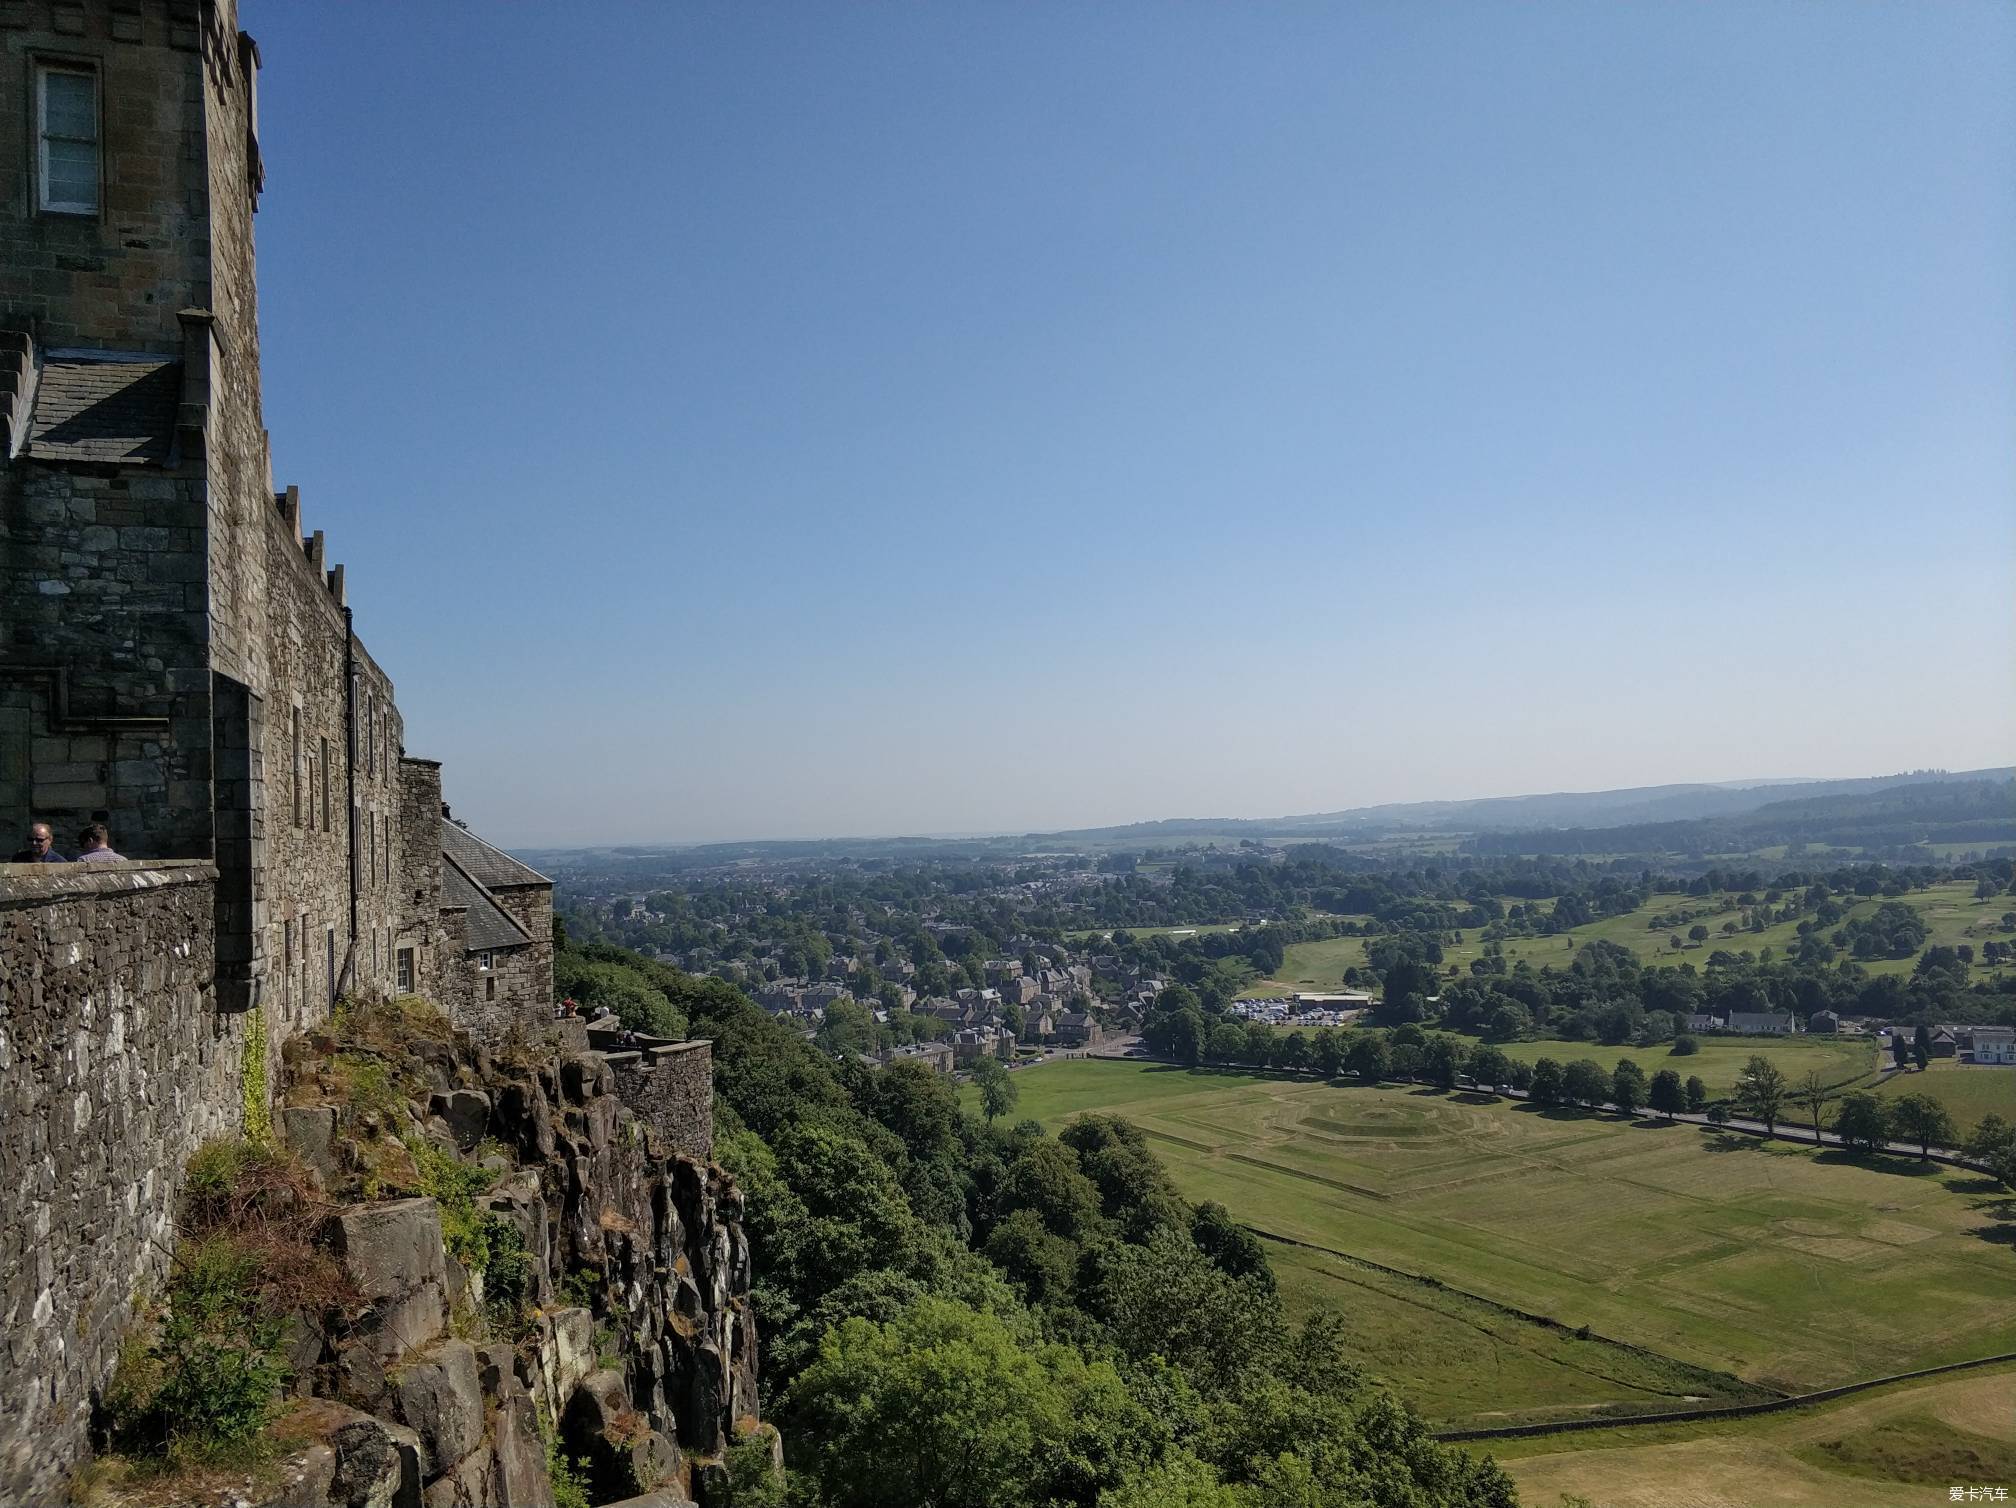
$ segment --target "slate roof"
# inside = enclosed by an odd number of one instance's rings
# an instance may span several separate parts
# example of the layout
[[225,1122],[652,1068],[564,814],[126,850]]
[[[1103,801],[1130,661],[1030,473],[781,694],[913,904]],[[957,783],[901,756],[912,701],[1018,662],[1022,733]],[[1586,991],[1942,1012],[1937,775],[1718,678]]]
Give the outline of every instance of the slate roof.
[[38,461],[164,464],[170,454],[181,391],[181,363],[167,358],[76,352],[51,353],[43,360],[23,454]]
[[443,863],[440,904],[443,909],[467,908],[467,951],[472,953],[523,946],[531,942],[529,935],[501,909],[487,891],[459,867],[452,855]]
[[551,885],[550,879],[452,822],[444,821],[441,830],[442,850],[459,865],[468,876],[486,888],[535,884]]

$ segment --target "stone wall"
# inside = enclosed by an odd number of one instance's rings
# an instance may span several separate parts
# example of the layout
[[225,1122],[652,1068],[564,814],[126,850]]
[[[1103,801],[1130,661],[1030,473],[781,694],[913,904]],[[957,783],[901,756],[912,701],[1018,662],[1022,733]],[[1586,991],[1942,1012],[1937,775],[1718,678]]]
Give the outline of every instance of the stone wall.
[[209,673],[204,490],[200,479],[145,470],[107,475],[17,461],[0,465],[0,601],[6,602],[7,642],[0,646],[0,823],[11,841],[31,817],[51,822],[61,851],[71,852],[77,830],[101,811],[107,813],[115,848],[137,857],[208,858],[212,851]]
[[[117,8],[42,0],[12,0],[0,6],[0,68],[4,68],[6,109],[0,109],[0,268],[0,326],[35,330],[46,345],[179,353],[183,338],[176,311],[203,301],[210,251],[201,53],[203,7],[195,0],[138,0]],[[34,114],[23,102],[35,57],[85,64],[99,72],[103,164],[102,207],[97,215],[43,214],[36,212]]]
[[[347,982],[353,994],[390,994],[395,986],[395,934],[399,929],[399,885],[408,845],[434,846],[439,817],[416,833],[404,818],[396,763],[403,731],[390,680],[353,636],[344,604],[339,566],[332,582],[320,533],[301,539],[299,494],[291,488],[263,512],[260,522],[266,558],[267,608],[263,654],[274,687],[264,712],[265,891],[272,899],[261,919],[279,1018],[290,1032],[325,1019],[332,996]],[[350,909],[353,821],[358,899],[354,955]]]
[[0,1184],[11,1193],[0,1231],[0,1397],[0,1502],[59,1501],[62,1478],[84,1449],[92,1393],[111,1373],[135,1294],[162,1279],[172,1239],[172,1214],[186,1159],[202,1141],[241,1128],[246,1042],[258,1042],[261,1013],[221,1016],[212,997],[215,870],[206,863],[149,866],[0,866]]
[[[619,1099],[676,1151],[701,1162],[712,1161],[712,1077],[711,1042],[701,1040],[674,1043],[652,1042],[641,1051],[618,1051],[607,1054]],[[606,1033],[592,1033],[591,1040],[608,1041]]]

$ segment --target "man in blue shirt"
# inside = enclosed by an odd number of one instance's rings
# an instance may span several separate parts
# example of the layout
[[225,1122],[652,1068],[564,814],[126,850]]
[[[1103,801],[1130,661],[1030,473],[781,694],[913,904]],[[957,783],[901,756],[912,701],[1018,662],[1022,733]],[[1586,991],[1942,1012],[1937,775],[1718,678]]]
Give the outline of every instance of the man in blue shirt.
[[14,854],[10,862],[19,863],[68,862],[67,857],[53,850],[53,832],[48,823],[33,822],[28,831],[28,847]]

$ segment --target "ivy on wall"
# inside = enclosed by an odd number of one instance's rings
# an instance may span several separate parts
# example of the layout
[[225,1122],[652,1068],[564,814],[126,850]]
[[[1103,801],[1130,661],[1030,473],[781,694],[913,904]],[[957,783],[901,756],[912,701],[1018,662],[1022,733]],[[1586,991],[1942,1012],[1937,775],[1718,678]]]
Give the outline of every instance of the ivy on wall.
[[263,1145],[271,1139],[270,1097],[268,1084],[267,1033],[263,1004],[255,1006],[243,1015],[245,1030],[240,1067],[243,1132],[246,1141]]

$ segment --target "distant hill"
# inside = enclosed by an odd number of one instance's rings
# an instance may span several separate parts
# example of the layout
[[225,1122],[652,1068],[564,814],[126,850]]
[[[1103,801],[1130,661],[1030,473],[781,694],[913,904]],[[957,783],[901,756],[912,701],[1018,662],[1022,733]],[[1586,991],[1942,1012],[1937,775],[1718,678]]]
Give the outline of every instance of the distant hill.
[[1412,832],[1456,833],[1606,827],[1685,821],[1754,811],[1792,796],[1813,799],[1866,794],[1902,786],[2004,780],[2016,775],[2016,767],[1960,772],[1926,771],[1844,780],[1779,779],[1717,784],[1678,784],[1594,792],[1571,792],[1464,800],[1390,804],[1325,813],[1267,819],[1180,819],[1025,836],[1031,838],[1106,846],[1190,842],[1203,835],[1304,840],[1374,837]]
[[[1874,854],[1925,844],[2016,845],[2016,783],[2003,772],[1984,772],[1988,778],[1954,776],[1935,780],[1915,780],[1824,794],[1809,794],[1813,787],[1797,786],[1798,796],[1767,802],[1746,812],[1679,821],[1620,824],[1614,826],[1491,831],[1474,834],[1462,844],[1464,852],[1483,855],[1692,855],[1745,853],[1781,845],[1855,848]],[[1830,785],[1868,786],[1862,782],[1835,782]]]
[[[1475,852],[1618,853],[1724,851],[1746,832],[1811,830],[1805,842],[1856,842],[1818,836],[1868,818],[1874,807],[1788,810],[1754,827],[1686,830],[1691,825],[1819,802],[1869,800],[1905,789],[1935,803],[1943,790],[1974,815],[1943,818],[1954,822],[1990,820],[1979,807],[1996,799],[1977,790],[1962,795],[1946,788],[2005,784],[2016,775],[2016,767],[1957,772],[1931,770],[1846,780],[1765,779],[1384,805],[1264,819],[1185,818],[1063,831],[950,838],[902,837],[632,845],[526,852],[548,866],[574,859],[602,867],[654,872],[717,867],[847,860],[889,863],[923,860],[994,859],[1021,853],[1138,850],[1167,846],[1256,842],[1367,844],[1428,834],[1468,837]],[[2012,841],[2004,838],[1919,838],[1884,841]],[[1883,831],[1907,831],[1912,819],[1901,818]]]

